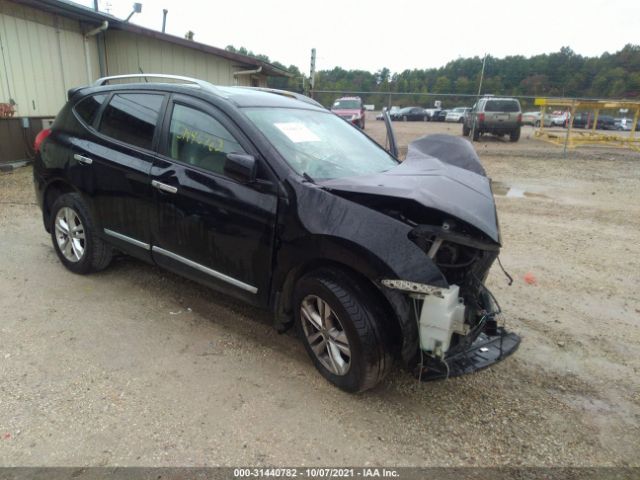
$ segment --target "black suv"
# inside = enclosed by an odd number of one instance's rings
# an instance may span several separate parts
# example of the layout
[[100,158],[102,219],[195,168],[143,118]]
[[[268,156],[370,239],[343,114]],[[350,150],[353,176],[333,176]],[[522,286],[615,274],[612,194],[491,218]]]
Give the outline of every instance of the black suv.
[[[106,268],[117,250],[215,288],[257,306],[272,309],[279,332],[296,324],[308,353],[321,373],[338,387],[353,392],[371,388],[386,375],[395,357],[416,374],[438,372],[456,373],[453,361],[501,334],[501,359],[509,337],[495,326],[496,304],[483,283],[501,245],[491,186],[469,143],[454,137],[410,145],[407,159],[401,163],[358,129],[340,119],[309,98],[288,92],[237,87],[217,87],[194,79],[171,77],[173,83],[110,84],[110,80],[161,75],[131,75],[101,79],[92,86],[73,90],[50,130],[41,132],[37,138],[34,182],[45,225],[62,264],[74,273],[84,274]],[[435,159],[435,149],[452,153],[446,162]]]

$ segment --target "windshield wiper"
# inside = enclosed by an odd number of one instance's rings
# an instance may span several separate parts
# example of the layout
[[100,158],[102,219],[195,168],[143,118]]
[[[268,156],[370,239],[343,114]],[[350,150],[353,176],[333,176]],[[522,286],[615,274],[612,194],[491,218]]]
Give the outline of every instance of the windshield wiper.
[[303,178],[307,181],[311,183],[317,183],[305,172],[303,172],[302,175]]

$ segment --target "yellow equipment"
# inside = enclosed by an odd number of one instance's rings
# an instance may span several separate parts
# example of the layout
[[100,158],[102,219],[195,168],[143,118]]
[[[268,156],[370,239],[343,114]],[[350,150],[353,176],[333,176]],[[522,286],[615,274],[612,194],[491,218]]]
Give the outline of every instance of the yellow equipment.
[[[535,98],[535,104],[541,108],[541,120],[540,128],[535,132],[535,136],[557,145],[564,144],[565,154],[567,149],[583,145],[595,144],[619,147],[625,147],[640,151],[640,139],[635,136],[640,112],[640,101],[587,100],[565,99]],[[622,132],[618,133],[604,133],[596,132],[597,122],[600,110],[607,109],[626,109],[634,114],[630,132],[626,134]],[[544,112],[546,107],[560,107],[569,113],[568,124],[564,135],[555,130],[545,130],[544,119]],[[593,125],[591,129],[586,129],[582,132],[577,132],[573,127],[573,122],[577,110],[594,110]]]

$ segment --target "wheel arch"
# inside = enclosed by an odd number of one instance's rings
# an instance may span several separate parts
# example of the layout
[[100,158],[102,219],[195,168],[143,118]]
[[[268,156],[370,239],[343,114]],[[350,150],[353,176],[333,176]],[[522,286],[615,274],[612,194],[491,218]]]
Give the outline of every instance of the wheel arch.
[[274,288],[274,305],[275,315],[274,319],[277,330],[283,332],[293,326],[294,318],[294,293],[297,282],[306,275],[324,270],[331,270],[349,279],[372,301],[376,302],[376,308],[382,321],[384,330],[389,339],[393,355],[402,359],[405,365],[409,365],[417,352],[418,331],[410,302],[407,296],[398,291],[389,289],[381,285],[376,279],[383,276],[384,272],[369,270],[365,272],[360,267],[365,259],[354,249],[350,249],[351,254],[348,258],[343,256],[323,257],[312,257],[302,260],[294,265],[281,275],[281,279]]
[[67,193],[81,193],[72,184],[61,178],[55,178],[48,182],[43,191],[42,202],[42,213],[44,226],[47,232],[50,232],[50,226],[51,208],[58,197]]
[[281,325],[280,329],[292,326],[293,316],[293,302],[295,287],[298,281],[305,276],[316,272],[320,275],[323,271],[334,272],[338,276],[349,280],[352,284],[356,285],[356,289],[367,296],[368,300],[377,303],[374,307],[382,321],[382,326],[391,343],[395,354],[399,353],[402,345],[403,333],[402,323],[398,317],[398,306],[385,295],[386,288],[379,286],[375,282],[347,264],[334,260],[316,258],[291,269],[285,279],[281,292],[279,309],[287,313],[288,325]]

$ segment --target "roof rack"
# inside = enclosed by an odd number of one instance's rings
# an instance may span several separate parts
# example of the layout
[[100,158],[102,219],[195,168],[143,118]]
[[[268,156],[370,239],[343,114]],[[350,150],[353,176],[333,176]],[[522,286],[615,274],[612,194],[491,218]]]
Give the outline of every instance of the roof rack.
[[178,80],[195,84],[196,85],[203,89],[213,91],[217,91],[217,88],[212,84],[208,82],[190,77],[166,74],[147,74],[141,73],[139,74],[131,74],[103,77],[96,80],[93,85],[96,86],[102,86],[112,80],[143,78],[162,78],[174,80]]

